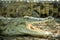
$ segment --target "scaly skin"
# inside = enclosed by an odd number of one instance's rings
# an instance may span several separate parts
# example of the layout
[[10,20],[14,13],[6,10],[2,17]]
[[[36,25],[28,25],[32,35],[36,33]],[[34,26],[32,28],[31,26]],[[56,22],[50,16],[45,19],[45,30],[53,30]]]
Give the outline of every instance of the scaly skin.
[[[44,31],[33,26],[32,23],[38,22],[36,23],[40,22],[44,22],[43,21],[39,21],[30,19],[20,18],[2,18],[4,19],[0,19],[0,22],[1,30],[3,30],[1,34],[13,36],[11,35],[23,35],[28,34],[34,36],[42,37],[46,37],[52,35],[52,33],[47,31]],[[4,25],[6,26],[3,26]]]

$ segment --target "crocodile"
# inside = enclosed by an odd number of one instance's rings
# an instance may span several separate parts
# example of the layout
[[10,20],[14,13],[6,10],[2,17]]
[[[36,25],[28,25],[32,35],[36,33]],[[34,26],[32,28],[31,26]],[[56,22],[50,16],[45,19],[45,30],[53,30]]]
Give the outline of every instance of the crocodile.
[[[11,36],[16,35],[26,35],[27,34],[28,35],[40,37],[47,37],[52,35],[53,33],[52,32],[43,30],[36,27],[31,24],[37,23],[38,25],[39,23],[42,24],[43,23],[44,24],[46,22],[50,22],[50,21],[55,19],[51,17],[43,18],[37,18],[26,16],[25,17],[17,18],[3,18],[5,17],[0,18],[0,30],[2,30],[2,32],[0,34]],[[39,20],[38,21],[38,19],[39,19]],[[42,21],[42,19],[43,19],[43,20]]]

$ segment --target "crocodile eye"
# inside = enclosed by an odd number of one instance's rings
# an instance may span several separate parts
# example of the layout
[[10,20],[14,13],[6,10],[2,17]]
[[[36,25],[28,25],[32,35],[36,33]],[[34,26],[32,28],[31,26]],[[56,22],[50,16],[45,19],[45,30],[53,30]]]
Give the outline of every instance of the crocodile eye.
[[30,28],[34,30],[35,29],[31,26]]

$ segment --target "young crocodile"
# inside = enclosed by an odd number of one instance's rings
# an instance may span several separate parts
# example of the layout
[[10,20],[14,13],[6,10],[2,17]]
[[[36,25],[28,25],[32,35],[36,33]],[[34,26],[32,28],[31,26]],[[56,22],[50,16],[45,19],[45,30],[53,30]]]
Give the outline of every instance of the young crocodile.
[[[42,20],[31,19],[29,18],[23,17],[21,18],[0,18],[0,30],[2,30],[2,33],[1,34],[12,36],[13,35],[25,35],[26,34],[34,36],[43,37],[47,37],[51,35],[52,35],[52,33],[48,31],[45,31],[41,29],[37,28],[31,24],[34,23],[39,23],[48,21],[48,19]],[[43,17],[43,19],[44,19],[44,18]]]

